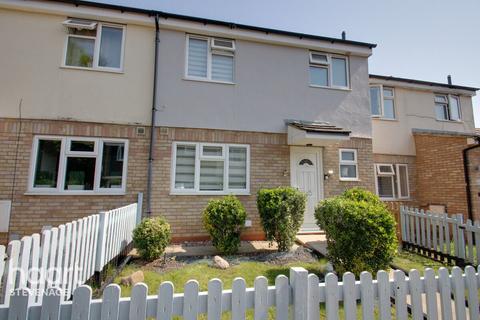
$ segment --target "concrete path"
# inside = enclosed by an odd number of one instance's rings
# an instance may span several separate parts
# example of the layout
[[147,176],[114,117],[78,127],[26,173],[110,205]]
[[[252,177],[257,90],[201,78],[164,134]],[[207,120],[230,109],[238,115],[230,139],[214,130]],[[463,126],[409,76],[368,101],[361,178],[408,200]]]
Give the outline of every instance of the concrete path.
[[309,248],[316,252],[326,256],[327,252],[327,247],[326,238],[325,234],[299,234],[296,238],[297,243]]

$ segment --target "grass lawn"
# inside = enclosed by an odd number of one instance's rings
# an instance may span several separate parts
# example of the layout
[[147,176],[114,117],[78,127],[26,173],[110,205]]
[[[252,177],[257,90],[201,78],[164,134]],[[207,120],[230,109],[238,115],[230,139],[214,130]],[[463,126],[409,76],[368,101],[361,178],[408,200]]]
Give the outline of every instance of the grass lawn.
[[449,270],[454,266],[439,262],[426,257],[421,256],[421,255],[403,250],[404,251],[400,251],[393,261],[393,265],[394,265],[404,270],[408,271],[412,269],[417,269],[422,276],[425,268],[431,268],[437,271],[441,267],[445,267],[449,269]]
[[281,274],[289,276],[289,267],[303,267],[311,273],[317,274],[322,279],[325,273],[326,260],[321,260],[315,263],[294,262],[284,265],[277,265],[261,262],[242,262],[232,266],[228,270],[223,270],[211,267],[207,262],[190,263],[178,269],[164,272],[159,272],[152,268],[139,266],[134,263],[129,264],[114,281],[121,286],[122,292],[122,296],[130,296],[131,287],[120,285],[120,277],[129,275],[135,271],[142,270],[145,278],[144,282],[148,285],[149,290],[149,294],[156,294],[160,284],[165,281],[171,281],[174,285],[175,293],[181,293],[186,282],[191,279],[196,279],[199,283],[200,291],[206,291],[208,286],[208,281],[214,278],[218,278],[222,280],[224,289],[231,289],[232,282],[237,277],[241,277],[245,279],[247,287],[253,287],[254,279],[258,276],[264,276],[268,278],[269,285],[273,285],[276,277]]
[[[276,277],[281,274],[288,276],[290,267],[302,267],[306,269],[311,273],[316,273],[322,280],[326,272],[326,260],[321,259],[317,262],[294,262],[283,265],[278,265],[262,262],[242,262],[232,266],[226,270],[222,270],[211,267],[208,263],[204,261],[188,264],[176,270],[170,270],[163,272],[158,272],[154,268],[142,266],[134,263],[129,264],[114,281],[121,286],[122,292],[122,296],[130,296],[131,291],[131,287],[120,285],[120,278],[128,275],[138,270],[142,270],[145,278],[144,282],[148,285],[149,290],[148,295],[155,295],[160,284],[165,281],[171,281],[174,285],[176,293],[181,293],[186,282],[191,279],[196,279],[199,283],[200,287],[200,291],[206,291],[209,279],[216,278],[221,279],[224,285],[224,289],[231,289],[232,281],[237,277],[243,277],[246,281],[247,287],[253,287],[254,279],[258,276],[262,275],[267,277],[269,285],[273,285]],[[323,302],[320,306],[320,319],[326,319],[326,314],[325,305]],[[224,312],[222,315],[222,320],[227,320],[231,319],[231,312]],[[269,308],[269,319],[275,319],[275,308]],[[247,310],[246,319],[250,320],[254,318],[253,310]],[[339,309],[340,320],[344,318],[344,311],[340,302]],[[357,304],[357,314],[360,319],[361,316],[361,305]],[[206,320],[208,315],[203,314],[198,317],[199,320]],[[378,313],[375,308],[375,319],[378,319]],[[392,307],[392,318],[394,318],[394,310]]]

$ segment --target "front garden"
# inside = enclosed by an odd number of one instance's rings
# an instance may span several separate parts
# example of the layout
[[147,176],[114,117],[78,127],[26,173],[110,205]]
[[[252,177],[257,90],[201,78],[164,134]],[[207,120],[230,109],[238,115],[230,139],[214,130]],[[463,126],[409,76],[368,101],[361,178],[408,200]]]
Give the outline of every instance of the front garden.
[[379,270],[389,270],[393,267],[403,270],[418,269],[421,273],[425,267],[436,269],[449,266],[409,252],[397,252],[398,244],[395,232],[395,219],[378,197],[369,192],[359,189],[352,189],[337,197],[320,202],[316,209],[315,216],[320,227],[327,235],[327,257],[322,257],[303,247],[295,245],[295,238],[302,224],[306,199],[304,194],[293,188],[278,188],[259,190],[257,204],[267,241],[277,244],[278,252],[259,252],[248,254],[238,254],[241,233],[247,216],[242,204],[234,195],[210,201],[203,213],[203,223],[211,238],[211,242],[223,256],[226,266],[219,265],[209,256],[179,257],[163,254],[171,238],[171,232],[168,223],[162,218],[145,219],[134,231],[134,240],[139,256],[133,259],[117,276],[113,281],[121,286],[123,296],[130,296],[133,283],[124,280],[141,270],[141,282],[148,284],[149,294],[156,294],[159,286],[162,282],[169,281],[173,283],[176,292],[182,292],[186,282],[192,279],[198,280],[200,292],[207,290],[208,281],[214,278],[222,280],[224,289],[230,289],[235,278],[240,277],[245,279],[247,287],[253,287],[255,278],[264,275],[268,280],[269,285],[273,285],[277,276],[282,274],[288,276],[290,266],[302,267],[314,274],[322,281],[327,273],[333,271],[340,275],[348,271],[352,272],[358,277],[362,271],[368,271],[374,274]]

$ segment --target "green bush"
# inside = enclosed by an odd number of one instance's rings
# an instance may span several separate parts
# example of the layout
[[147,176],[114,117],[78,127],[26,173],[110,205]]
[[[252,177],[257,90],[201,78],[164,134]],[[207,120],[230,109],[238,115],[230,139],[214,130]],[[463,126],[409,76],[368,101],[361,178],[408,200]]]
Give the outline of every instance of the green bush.
[[217,200],[210,200],[207,206],[203,212],[203,223],[205,228],[212,238],[212,243],[218,250],[224,254],[233,254],[237,252],[240,245],[240,234],[245,224],[246,216],[246,212],[241,202],[234,196],[229,195]]
[[143,220],[133,231],[133,239],[134,245],[138,250],[138,252],[143,259],[148,260],[153,260],[159,258],[163,253],[171,238],[171,233],[170,226],[163,217],[156,217],[154,218],[148,218]]
[[377,196],[365,190],[355,188],[346,191],[340,196],[321,201],[317,207],[315,213],[317,224],[326,232],[328,257],[339,274],[350,271],[358,275],[363,271],[375,272],[379,270],[388,268],[390,263],[395,255],[397,247],[396,224],[393,216]]
[[287,251],[293,246],[297,234],[303,222],[303,218],[306,204],[306,195],[294,188],[288,187],[281,187],[272,189],[260,189],[257,196],[257,206],[260,216],[262,224],[267,240],[271,242],[277,242],[279,251]]

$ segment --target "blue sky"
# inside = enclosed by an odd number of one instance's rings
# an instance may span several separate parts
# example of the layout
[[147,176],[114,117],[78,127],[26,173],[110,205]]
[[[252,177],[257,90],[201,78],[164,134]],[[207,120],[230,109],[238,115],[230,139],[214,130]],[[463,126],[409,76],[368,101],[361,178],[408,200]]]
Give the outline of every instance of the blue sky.
[[[104,0],[96,1],[159,10],[169,12],[272,28],[335,37],[340,37],[342,30],[346,31],[348,39],[376,43],[378,45],[369,61],[370,73],[403,77],[432,81],[445,82],[448,74],[452,75],[454,84],[480,87],[480,0],[403,0],[399,1],[345,0],[208,0]],[[480,98],[474,97],[474,110],[477,127],[480,127]]]

